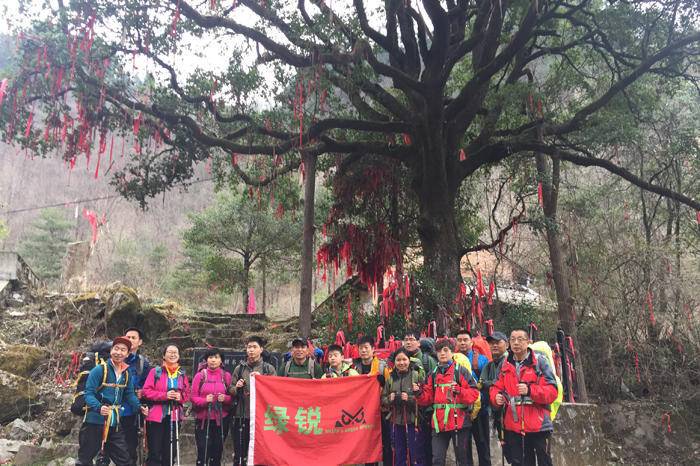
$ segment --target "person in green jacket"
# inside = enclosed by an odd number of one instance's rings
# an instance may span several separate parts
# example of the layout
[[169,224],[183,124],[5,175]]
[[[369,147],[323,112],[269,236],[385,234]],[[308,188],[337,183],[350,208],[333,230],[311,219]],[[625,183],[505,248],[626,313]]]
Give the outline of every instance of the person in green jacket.
[[291,357],[282,368],[279,375],[286,377],[302,378],[309,379],[320,379],[323,374],[321,364],[317,362],[313,356],[309,354],[307,342],[301,338],[294,338],[291,343]]
[[348,363],[344,361],[342,346],[334,344],[329,346],[327,350],[329,366],[327,372],[323,374],[322,378],[333,378],[359,375],[359,373]]
[[414,384],[419,384],[423,383],[422,371],[416,370],[406,350],[402,347],[394,354],[394,369],[386,379],[381,399],[383,405],[389,412],[388,419],[391,426],[391,447],[393,452],[394,466],[419,465],[424,465],[423,450],[419,443],[421,439],[419,434],[420,414],[412,388]]

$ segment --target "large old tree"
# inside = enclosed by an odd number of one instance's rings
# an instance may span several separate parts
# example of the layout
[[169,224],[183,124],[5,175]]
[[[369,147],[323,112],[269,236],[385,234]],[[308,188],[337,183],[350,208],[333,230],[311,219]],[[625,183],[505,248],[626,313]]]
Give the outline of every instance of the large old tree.
[[[328,156],[329,162],[319,168],[340,177],[356,164],[399,164],[405,182],[395,184],[414,200],[417,211],[417,231],[427,274],[435,279],[430,302],[447,313],[461,282],[459,260],[468,247],[456,222],[456,202],[462,185],[479,170],[519,158],[546,157],[559,163],[601,167],[641,187],[698,210],[700,201],[640,178],[624,167],[613,152],[615,122],[605,118],[609,105],[625,105],[626,91],[640,81],[689,80],[697,84],[699,47],[698,3],[684,0],[641,1],[487,0],[297,0],[214,0],[196,3],[189,0],[59,0],[19,38],[19,59],[2,104],[5,139],[15,139],[32,151],[47,153],[56,147],[69,163],[114,164],[115,184],[124,194],[141,202],[192,177],[194,164],[211,159],[257,188],[270,187],[282,173],[316,167],[316,159]],[[239,153],[269,160],[263,176],[251,176]],[[130,162],[123,168],[116,162],[119,145],[111,143],[113,133],[125,135]],[[350,257],[358,269],[392,265],[391,253],[378,263],[366,257]],[[573,309],[567,305],[560,307],[560,320],[566,331],[575,336]],[[302,309],[302,334],[309,331],[308,309]]]

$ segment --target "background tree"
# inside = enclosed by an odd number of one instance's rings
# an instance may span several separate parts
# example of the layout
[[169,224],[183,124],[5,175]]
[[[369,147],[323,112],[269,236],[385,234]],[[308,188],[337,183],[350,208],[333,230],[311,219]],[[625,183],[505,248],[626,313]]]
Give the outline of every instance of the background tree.
[[62,260],[66,252],[66,246],[71,240],[71,235],[73,227],[73,222],[65,216],[61,210],[55,209],[46,209],[41,211],[38,217],[32,224],[32,229],[19,244],[19,252],[36,274],[43,280],[47,282],[57,281],[61,276],[62,266]]
[[214,204],[200,213],[191,216],[192,225],[183,235],[185,252],[192,266],[201,268],[207,275],[207,284],[228,291],[239,290],[243,296],[243,307],[247,306],[252,272],[257,265],[264,262],[267,268],[281,268],[290,266],[298,256],[301,237],[301,223],[298,213],[274,205],[250,195],[248,190],[224,189],[217,194]]

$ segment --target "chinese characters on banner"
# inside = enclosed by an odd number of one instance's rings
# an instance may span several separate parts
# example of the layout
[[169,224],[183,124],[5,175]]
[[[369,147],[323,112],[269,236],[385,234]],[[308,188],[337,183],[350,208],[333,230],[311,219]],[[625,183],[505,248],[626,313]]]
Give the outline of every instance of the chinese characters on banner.
[[361,376],[316,380],[263,376],[251,377],[251,438],[248,457],[249,464],[262,464],[273,466],[311,464],[319,466],[378,462],[382,460],[380,414],[380,387],[375,376]]

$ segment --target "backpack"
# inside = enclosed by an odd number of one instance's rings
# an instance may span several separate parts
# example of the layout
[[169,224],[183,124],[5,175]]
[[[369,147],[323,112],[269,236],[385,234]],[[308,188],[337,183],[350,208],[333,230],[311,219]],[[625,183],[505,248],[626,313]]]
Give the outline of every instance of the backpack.
[[[311,379],[314,379],[314,371],[316,362],[313,357],[307,357],[307,372]],[[289,371],[293,360],[290,358],[286,363],[284,367],[283,376],[288,378]]]
[[555,377],[557,388],[557,398],[550,405],[550,416],[552,421],[554,421],[559,408],[563,400],[563,386],[559,377],[556,373],[552,349],[546,341],[538,341],[529,345],[529,347],[535,354],[537,358],[536,371],[538,376],[542,376],[542,371],[540,367],[540,357],[545,358],[549,365]]
[[[102,382],[95,392],[98,392],[104,388],[108,374],[107,365],[107,360],[109,359],[112,343],[108,341],[94,343],[84,355],[79,368],[79,372],[74,383],[75,391],[71,402],[70,409],[71,413],[78,416],[84,416],[88,413],[84,395],[87,378],[91,370],[98,365],[102,367],[103,372],[102,377]],[[123,385],[118,385],[118,388],[125,388],[128,384],[129,373],[125,370],[125,381]]]
[[[201,376],[199,381],[198,392],[201,393],[202,388],[204,384],[208,382],[207,377],[208,372],[206,367],[199,370],[199,373],[203,376]],[[222,373],[223,375],[220,381],[222,382],[225,388],[225,392],[228,393],[231,382],[231,376],[226,372],[222,368]],[[228,383],[227,380],[227,374],[228,376]]]
[[479,355],[483,355],[489,360],[487,361],[492,361],[492,355],[487,341],[481,336],[476,336],[472,338],[473,345],[472,348],[472,356],[471,365],[474,370],[474,373],[479,372],[476,376],[480,376],[480,373],[478,363]]
[[[469,375],[472,375],[470,364],[467,358],[462,353],[455,353],[453,356],[454,367],[453,374],[455,384],[459,384],[459,366],[463,367]],[[476,400],[471,406],[470,415],[470,420],[474,421],[477,417],[481,408],[481,395],[479,391],[479,395]],[[433,376],[432,383],[434,392],[436,388],[436,377],[438,369],[437,367],[432,371]],[[455,356],[459,354],[463,357],[455,359]],[[463,363],[466,362],[466,365]]]

